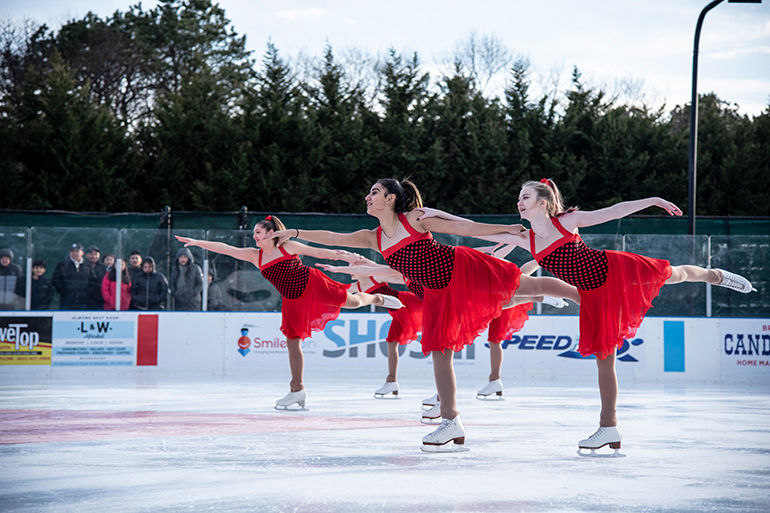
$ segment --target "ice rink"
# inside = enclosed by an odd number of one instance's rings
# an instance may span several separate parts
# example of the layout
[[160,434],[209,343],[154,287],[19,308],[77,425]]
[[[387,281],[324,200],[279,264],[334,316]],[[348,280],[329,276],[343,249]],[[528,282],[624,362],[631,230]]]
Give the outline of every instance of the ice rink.
[[0,507],[1,512],[332,512],[382,511],[387,512],[770,512],[770,391],[767,384],[645,384],[621,381],[619,416],[623,437],[622,458],[589,458],[576,455],[577,441],[593,433],[598,423],[598,392],[593,382],[506,382],[505,401],[477,401],[475,391],[485,384],[458,377],[458,403],[467,431],[468,453],[428,454],[420,452],[421,437],[434,428],[420,423],[421,400],[433,394],[432,377],[401,377],[400,400],[373,399],[373,391],[381,385],[381,377],[310,375],[306,379],[308,412],[277,412],[273,402],[287,393],[286,375],[273,375],[199,379],[162,377],[13,380],[0,380],[0,413],[2,420]]

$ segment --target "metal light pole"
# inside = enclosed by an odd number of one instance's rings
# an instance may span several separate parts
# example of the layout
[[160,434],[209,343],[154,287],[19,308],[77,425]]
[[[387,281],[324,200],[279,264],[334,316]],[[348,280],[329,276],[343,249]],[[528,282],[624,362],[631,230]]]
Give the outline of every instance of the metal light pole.
[[[688,191],[688,235],[695,235],[696,197],[697,155],[697,141],[698,103],[697,80],[699,42],[701,29],[706,13],[725,0],[714,0],[705,7],[701,12],[697,22],[694,41],[692,84],[692,93],[690,119],[689,150]],[[761,3],[761,0],[728,0],[729,3]]]

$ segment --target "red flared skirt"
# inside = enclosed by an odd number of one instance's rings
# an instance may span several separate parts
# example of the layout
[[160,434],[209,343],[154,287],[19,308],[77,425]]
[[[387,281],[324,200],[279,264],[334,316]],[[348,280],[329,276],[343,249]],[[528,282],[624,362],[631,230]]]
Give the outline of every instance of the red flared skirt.
[[397,310],[387,310],[392,318],[391,323],[386,340],[388,342],[397,342],[401,345],[406,345],[418,338],[418,334],[422,331],[423,323],[423,303],[421,299],[412,292],[404,291],[398,291],[398,298],[405,307]]
[[451,279],[447,287],[440,289],[424,288],[422,348],[425,355],[433,351],[441,351],[448,349],[458,352],[471,343],[487,328],[490,322],[501,314],[502,306],[509,302],[519,285],[521,272],[515,264],[491,256],[476,250],[459,245],[455,250],[454,267]]
[[622,345],[624,339],[633,338],[647,311],[651,308],[653,299],[658,295],[661,288],[672,273],[670,262],[631,253],[607,250],[608,265],[607,280],[602,286],[592,290],[579,290],[581,300],[579,317],[580,337],[578,350],[582,356],[593,355],[603,359]]
[[300,297],[296,299],[282,299],[282,320],[281,331],[289,339],[304,339],[310,337],[313,331],[321,331],[329,321],[337,318],[341,308],[346,302],[349,285],[336,282],[315,268],[310,268],[310,275],[306,286]]
[[534,305],[532,301],[503,310],[500,316],[492,320],[489,325],[488,338],[489,342],[498,344],[505,340],[509,339],[513,333],[520,331],[529,317],[528,312],[533,309]]

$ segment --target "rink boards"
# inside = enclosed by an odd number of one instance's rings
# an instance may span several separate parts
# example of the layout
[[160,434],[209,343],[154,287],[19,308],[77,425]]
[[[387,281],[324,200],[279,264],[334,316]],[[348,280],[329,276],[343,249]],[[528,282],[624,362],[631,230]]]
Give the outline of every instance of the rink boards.
[[[221,376],[248,373],[289,372],[285,337],[280,333],[280,313],[167,312],[153,313],[127,312],[7,312],[0,317],[0,374],[5,380],[17,377],[50,377],[127,376],[148,374]],[[730,381],[770,383],[770,319],[671,318],[648,317],[634,336],[618,350],[617,370],[620,379],[708,382]],[[596,377],[594,359],[581,357],[577,350],[579,341],[577,316],[531,316],[522,330],[504,342],[503,373],[507,380],[528,379],[570,380]],[[343,314],[303,344],[306,374],[361,373],[383,375],[387,369],[387,335],[391,317],[384,313]],[[457,375],[484,378],[489,372],[489,351],[485,332],[478,339],[454,357]],[[400,375],[432,373],[431,359],[422,354],[419,341],[400,347]]]

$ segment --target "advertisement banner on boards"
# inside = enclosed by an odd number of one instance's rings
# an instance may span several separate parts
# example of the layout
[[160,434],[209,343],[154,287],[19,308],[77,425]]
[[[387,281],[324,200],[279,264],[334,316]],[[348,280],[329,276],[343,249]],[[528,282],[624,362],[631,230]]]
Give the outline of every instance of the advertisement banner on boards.
[[51,362],[52,366],[132,366],[136,364],[136,315],[132,314],[84,312],[80,313],[70,312],[62,312],[54,314],[53,343]]
[[30,317],[14,316],[12,317],[0,317],[0,365],[50,365],[52,349],[52,316],[40,316]]
[[720,319],[721,358],[720,358],[722,379],[767,379],[770,375],[770,319]]

